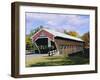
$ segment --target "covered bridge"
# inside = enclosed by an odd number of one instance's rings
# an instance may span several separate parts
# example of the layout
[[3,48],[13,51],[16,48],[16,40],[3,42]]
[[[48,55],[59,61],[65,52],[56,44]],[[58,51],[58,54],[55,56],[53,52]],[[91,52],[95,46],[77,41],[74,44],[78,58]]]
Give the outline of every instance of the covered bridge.
[[84,41],[79,38],[74,37],[63,33],[48,29],[43,28],[41,29],[37,32],[31,37],[33,44],[34,42],[37,47],[40,54],[45,54],[49,52],[53,52],[55,54],[70,54],[84,50],[83,49]]

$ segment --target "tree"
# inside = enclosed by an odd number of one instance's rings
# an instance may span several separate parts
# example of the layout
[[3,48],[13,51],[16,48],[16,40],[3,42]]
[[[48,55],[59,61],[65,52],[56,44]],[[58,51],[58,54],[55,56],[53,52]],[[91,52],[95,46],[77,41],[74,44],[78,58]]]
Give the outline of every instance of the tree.
[[41,29],[44,28],[41,24],[39,28]]
[[30,32],[30,36],[32,36],[33,35],[41,29],[44,27],[41,25],[35,29],[32,29]]
[[75,31],[70,31],[68,32],[64,30],[64,33],[75,37],[79,37],[79,34]]
[[90,37],[89,32],[85,32],[87,33],[84,33],[82,37],[81,36],[82,40],[84,40],[85,44],[85,47],[89,47]]
[[30,37],[36,33],[35,29],[32,29],[30,32],[29,37],[30,35]]
[[32,40],[31,40],[29,35],[26,35],[26,50],[31,50],[32,48]]
[[68,33],[65,29],[64,32],[65,34],[69,34]]

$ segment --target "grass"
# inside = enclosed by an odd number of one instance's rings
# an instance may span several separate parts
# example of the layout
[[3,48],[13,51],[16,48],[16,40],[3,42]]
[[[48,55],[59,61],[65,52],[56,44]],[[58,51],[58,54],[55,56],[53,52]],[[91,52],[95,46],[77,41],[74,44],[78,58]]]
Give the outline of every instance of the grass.
[[26,56],[26,67],[30,67],[39,66],[55,66],[68,65],[72,65],[85,64],[89,64],[89,57],[84,57],[84,55],[79,55],[83,53],[80,52],[75,55],[65,56],[65,55],[51,56],[40,56],[36,57],[34,56],[30,58],[27,58]]

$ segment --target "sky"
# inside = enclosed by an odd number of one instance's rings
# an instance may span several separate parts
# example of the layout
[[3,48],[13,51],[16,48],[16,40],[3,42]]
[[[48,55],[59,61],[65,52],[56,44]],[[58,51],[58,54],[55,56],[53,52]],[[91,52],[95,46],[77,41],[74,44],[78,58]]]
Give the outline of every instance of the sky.
[[70,31],[75,31],[79,33],[79,35],[83,35],[85,33],[89,31],[89,27],[90,17],[89,15],[75,14],[62,14],[58,13],[60,14],[56,13],[41,13],[43,12],[39,13],[31,12],[26,12],[25,15],[26,30],[26,34],[29,34],[31,30],[36,28],[42,25],[44,27],[48,28],[61,32],[63,32],[63,30]]

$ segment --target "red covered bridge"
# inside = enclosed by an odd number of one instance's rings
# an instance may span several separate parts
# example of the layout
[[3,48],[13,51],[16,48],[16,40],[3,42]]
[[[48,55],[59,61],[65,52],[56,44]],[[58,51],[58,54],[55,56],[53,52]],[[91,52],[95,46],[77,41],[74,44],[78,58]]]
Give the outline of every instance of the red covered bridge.
[[44,54],[45,53],[52,52],[58,54],[70,54],[84,50],[83,49],[84,41],[79,38],[73,37],[69,35],[52,30],[43,28],[41,29],[37,32],[31,37],[33,43],[35,43],[38,48],[39,53]]

